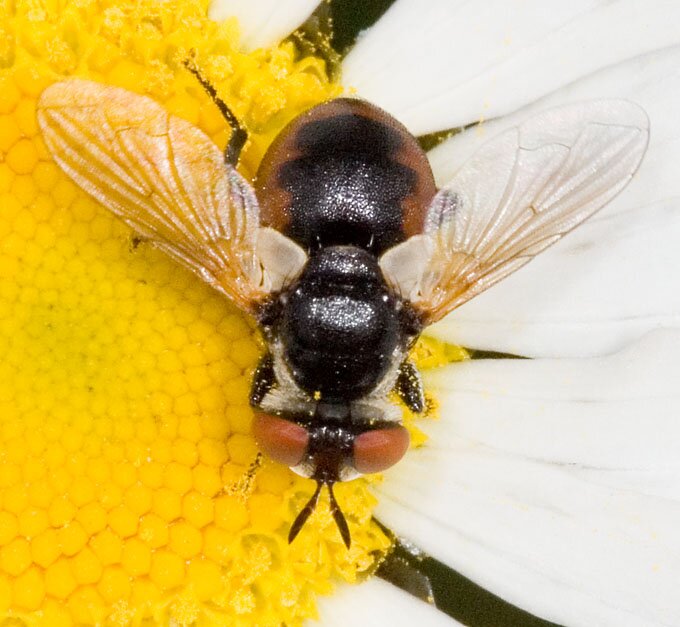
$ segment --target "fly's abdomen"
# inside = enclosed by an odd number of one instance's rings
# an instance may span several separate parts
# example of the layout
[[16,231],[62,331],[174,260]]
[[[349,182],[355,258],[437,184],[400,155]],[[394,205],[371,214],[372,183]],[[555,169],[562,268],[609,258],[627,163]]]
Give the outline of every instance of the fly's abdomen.
[[400,123],[378,108],[360,100],[338,99],[315,107],[295,120],[279,135],[262,162],[257,178],[256,187],[261,207],[261,218],[264,224],[276,228],[310,251],[324,246],[352,245],[368,249],[376,255],[422,230],[425,210],[436,190],[427,158],[417,142]]

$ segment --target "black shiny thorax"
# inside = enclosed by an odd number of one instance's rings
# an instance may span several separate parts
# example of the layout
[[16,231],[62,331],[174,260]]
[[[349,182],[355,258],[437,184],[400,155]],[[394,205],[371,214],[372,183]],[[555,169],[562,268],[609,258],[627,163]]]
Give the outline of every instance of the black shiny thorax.
[[386,286],[375,256],[355,246],[334,246],[321,248],[312,255],[303,273],[285,296],[277,334],[283,344],[285,357],[297,384],[309,394],[318,394],[326,401],[346,401],[359,398],[374,388],[390,367],[393,353],[401,341],[400,318],[400,304]]

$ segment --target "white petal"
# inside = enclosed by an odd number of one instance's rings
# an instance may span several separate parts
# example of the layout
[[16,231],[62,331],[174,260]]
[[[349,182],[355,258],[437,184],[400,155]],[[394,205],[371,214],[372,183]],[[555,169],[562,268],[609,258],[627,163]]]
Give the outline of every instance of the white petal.
[[592,98],[623,97],[642,105],[650,116],[651,132],[649,150],[632,182],[610,205],[521,270],[457,310],[429,330],[435,335],[469,346],[526,355],[574,356],[612,353],[652,329],[680,325],[680,202],[680,177],[677,172],[680,161],[680,46],[627,62],[583,80],[518,113],[464,133],[432,151],[431,157],[439,182],[445,181],[486,139],[535,112],[557,105]]
[[541,617],[569,625],[643,626],[680,624],[677,583],[680,579],[680,365],[680,331],[657,331],[628,350],[611,357],[586,360],[488,360],[455,365],[430,374],[426,382],[435,388],[442,403],[441,420],[424,426],[430,439],[384,476],[377,516],[396,532],[492,592]]
[[353,625],[364,627],[412,627],[419,624],[435,627],[454,627],[461,624],[432,607],[382,580],[374,578],[362,584],[340,586],[331,597],[322,597],[318,598],[319,623],[325,627],[345,627]]
[[466,2],[462,0],[398,0],[383,17],[357,44],[344,62],[343,85],[356,88],[359,95],[381,106],[397,117],[414,133],[421,134],[506,114],[584,75],[636,55],[680,42],[680,3],[660,0],[643,3],[633,0],[573,0],[569,2],[546,2],[542,0],[488,0],[484,2]]
[[233,17],[238,19],[242,35],[242,45],[247,50],[274,45],[293,31],[309,17],[319,4],[319,0],[253,0],[249,2],[242,0],[213,0],[210,5],[209,12],[210,19],[218,21]]

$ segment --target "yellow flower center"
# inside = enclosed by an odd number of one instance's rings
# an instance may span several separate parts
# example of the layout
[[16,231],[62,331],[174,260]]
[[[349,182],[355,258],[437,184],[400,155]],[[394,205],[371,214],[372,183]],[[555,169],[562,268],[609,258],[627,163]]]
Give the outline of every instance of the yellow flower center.
[[[40,137],[35,118],[36,99],[47,85],[66,76],[82,76],[150,95],[172,112],[196,124],[223,147],[230,133],[220,113],[182,62],[193,52],[202,71],[248,129],[250,141],[240,163],[244,174],[251,177],[271,140],[286,123],[304,109],[341,93],[327,78],[323,62],[315,57],[298,58],[291,43],[246,55],[238,51],[238,24],[207,21],[205,1],[18,0],[0,25],[0,615],[22,618],[27,624],[165,624],[294,625],[314,614],[315,594],[330,592],[333,580],[355,581],[368,573],[390,542],[370,518],[374,502],[364,479],[337,486],[337,497],[351,525],[353,545],[347,552],[324,502],[291,546],[285,541],[291,522],[312,491],[313,483],[296,477],[289,470],[260,457],[251,434],[249,380],[262,348],[255,328],[229,302],[141,240],[66,178],[51,160]],[[455,358],[432,342],[416,350],[423,362]]]

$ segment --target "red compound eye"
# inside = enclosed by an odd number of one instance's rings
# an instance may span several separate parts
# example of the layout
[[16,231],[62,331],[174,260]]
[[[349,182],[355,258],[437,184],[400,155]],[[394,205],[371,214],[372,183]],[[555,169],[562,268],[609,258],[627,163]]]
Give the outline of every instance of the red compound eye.
[[288,466],[295,466],[303,460],[309,440],[309,435],[306,429],[288,420],[272,415],[261,413],[255,413],[253,425],[254,436],[261,450],[273,460]]
[[409,446],[410,438],[408,431],[403,426],[395,426],[382,429],[373,430],[362,433],[355,438],[353,450],[354,466],[359,473],[366,474],[380,472],[394,465],[403,457]]

